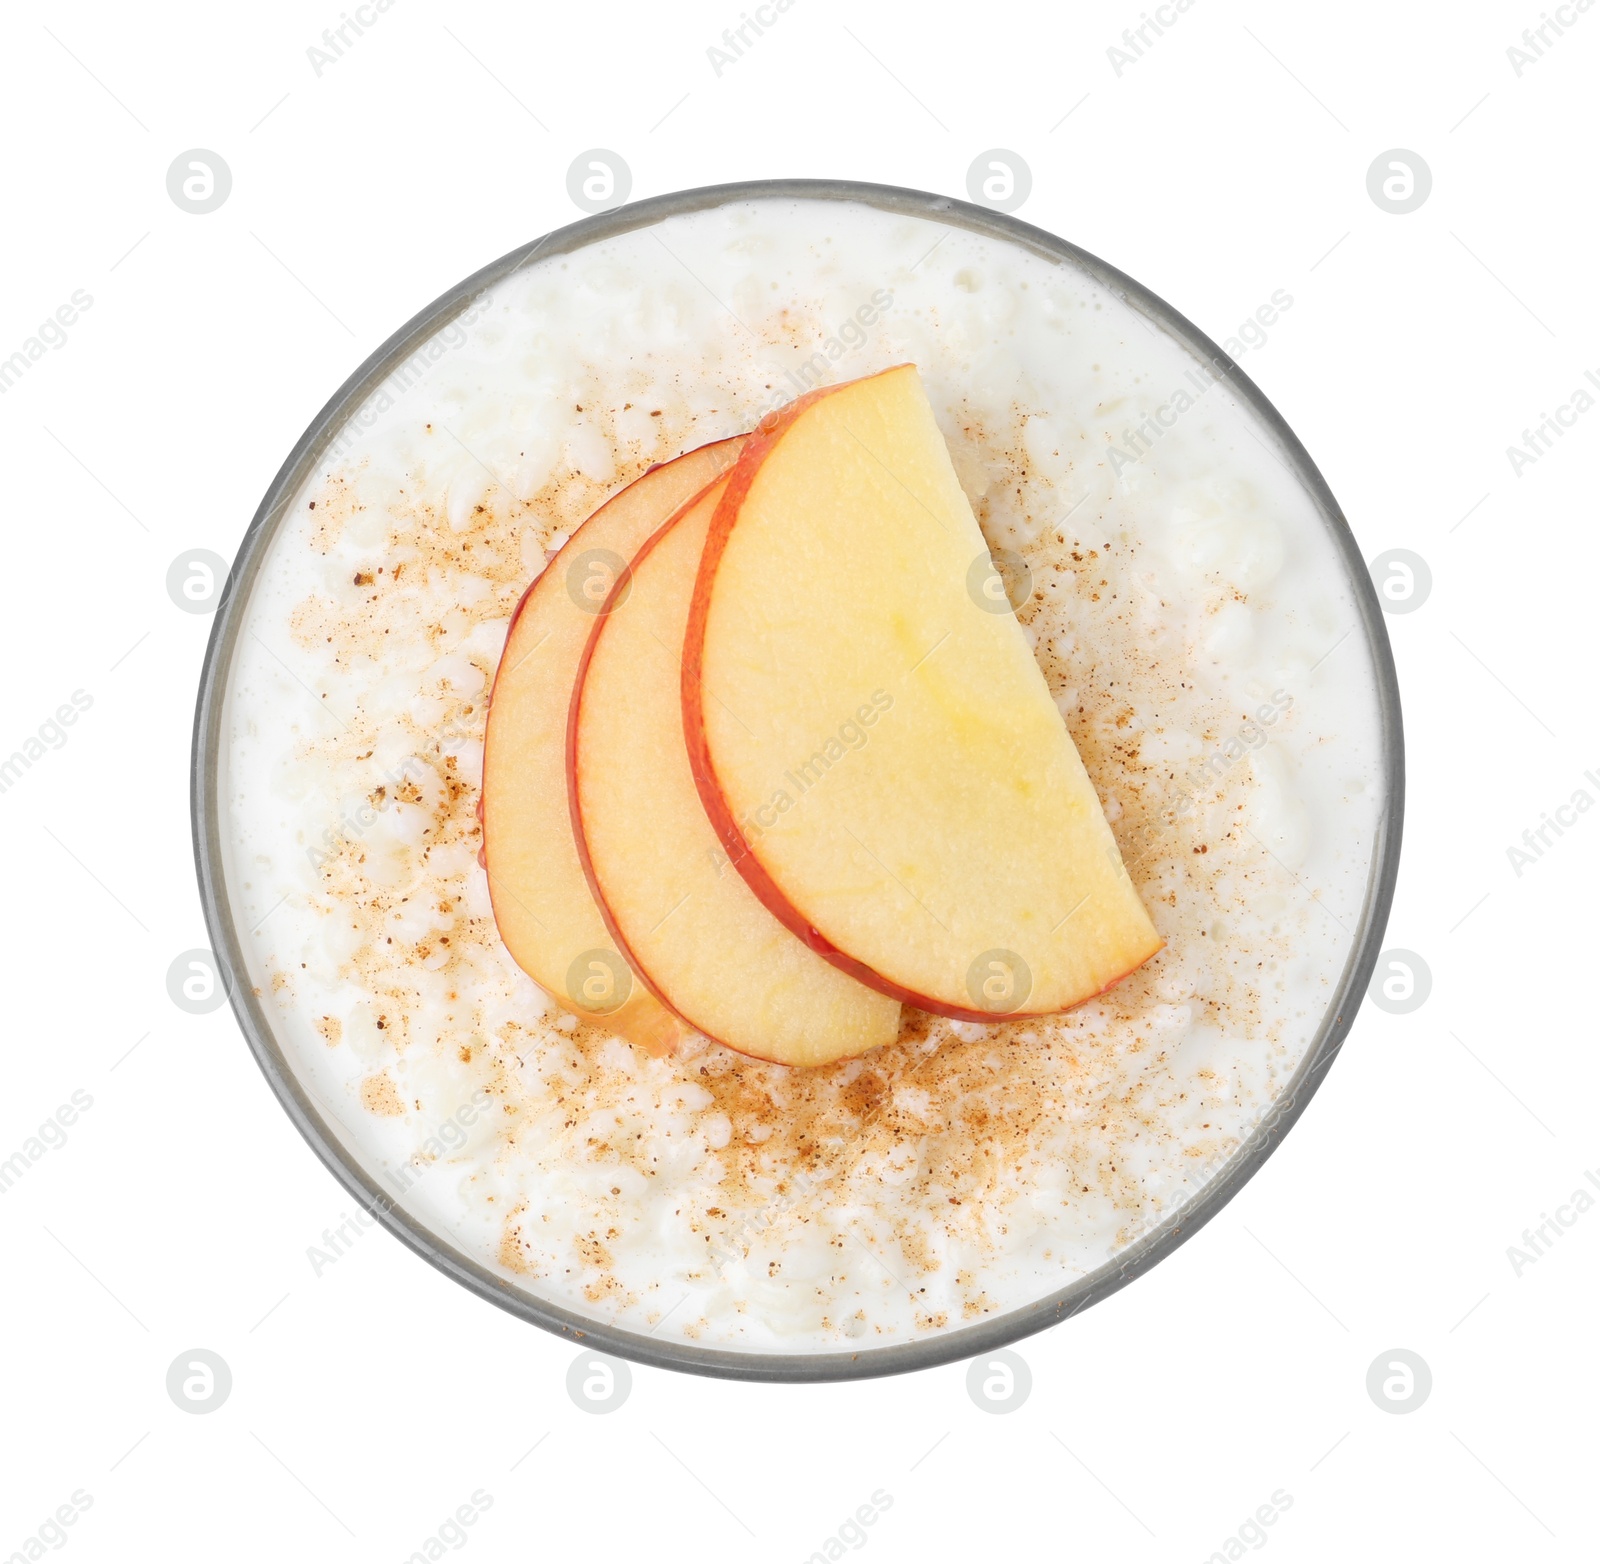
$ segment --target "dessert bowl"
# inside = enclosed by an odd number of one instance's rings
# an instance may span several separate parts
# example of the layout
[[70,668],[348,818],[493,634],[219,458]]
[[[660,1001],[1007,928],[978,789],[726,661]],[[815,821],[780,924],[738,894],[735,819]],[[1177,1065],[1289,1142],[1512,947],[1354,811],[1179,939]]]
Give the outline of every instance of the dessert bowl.
[[[1348,526],[1300,442],[1238,366],[1294,301],[1280,290],[1222,348],[1121,272],[1018,219],[930,194],[834,181],[784,180],[684,191],[590,217],[509,254],[451,290],[396,333],[334,395],[283,464],[245,536],[212,630],[197,706],[191,795],[198,876],[211,940],[244,1035],[285,1110],[353,1199],[432,1264],[510,1313],[623,1358],[733,1378],[819,1381],[899,1372],[983,1354],[1104,1299],[1198,1230],[1270,1156],[1338,1054],[1377,958],[1397,871],[1404,781],[1399,701],[1382,615]],[[973,561],[972,611],[1015,615],[1164,947],[1113,987],[1064,1013],[905,1006],[894,1042],[806,1067],[749,1058],[693,1033],[667,1051],[636,1046],[551,979],[536,985],[512,958],[516,914],[480,863],[485,708],[518,603],[538,580],[582,599],[601,552],[582,546],[584,519],[660,463],[747,434],[808,394],[914,362],[985,547]],[[798,787],[846,791],[896,717],[894,685],[863,705],[849,698]],[[877,937],[918,941],[916,896]],[[995,841],[996,876],[1028,860],[1029,843]],[[873,594],[851,579],[839,596],[870,610]]]

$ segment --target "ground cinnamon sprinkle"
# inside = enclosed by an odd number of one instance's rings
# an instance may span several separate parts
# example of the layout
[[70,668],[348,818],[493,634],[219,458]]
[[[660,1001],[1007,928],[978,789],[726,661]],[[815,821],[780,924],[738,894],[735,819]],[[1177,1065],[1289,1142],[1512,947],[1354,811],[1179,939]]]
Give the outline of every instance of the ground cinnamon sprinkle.
[[[907,1008],[898,1042],[866,1057],[812,1070],[785,1070],[707,1044],[669,1069],[705,1095],[700,1116],[726,1115],[716,1206],[688,1216],[690,1226],[763,1212],[778,1191],[789,1221],[804,1222],[807,1205],[859,1188],[896,1216],[878,1227],[903,1262],[931,1272],[943,1264],[928,1238],[930,1219],[947,1237],[982,1247],[1040,1144],[1063,1137],[1079,1193],[1093,1192],[1131,1216],[1145,1204],[1140,1177],[1110,1154],[1116,1144],[1166,1137],[1166,1099],[1127,1089],[1144,1055],[1159,1060],[1164,1044],[1150,1017],[1154,997],[1192,947],[1185,938],[1100,1000],[1062,1017],[962,1027]],[[1052,690],[1074,692],[1064,715],[1091,775],[1113,802],[1113,827],[1145,902],[1158,912],[1191,901],[1243,907],[1264,876],[1239,860],[1237,828],[1223,829],[1215,855],[1171,809],[1179,784],[1173,768],[1143,760],[1144,723],[1117,687],[1138,686],[1147,710],[1171,668],[1159,626],[1142,621],[1128,594],[1098,594],[1109,559],[1136,576],[1139,545],[1089,515],[1069,534],[1036,527],[991,492],[1028,493],[1037,482],[1020,450],[1019,428],[1031,410],[1017,407],[1011,423],[994,429],[969,417],[967,463],[1006,475],[975,503],[993,545],[1019,551],[1033,573],[1034,593],[1020,613]],[[401,1019],[405,1050],[433,1042],[409,1036],[410,962],[453,970],[507,961],[491,918],[461,916],[481,837],[481,796],[462,773],[482,738],[483,698],[443,687],[419,701],[426,722],[409,721],[428,772],[374,790],[374,800],[418,812],[425,880],[391,888],[360,838],[342,843],[322,868],[324,892],[362,933],[351,963],[365,988]],[[293,632],[303,647],[326,646],[338,667],[381,657],[383,635],[418,634],[437,645],[507,618],[526,584],[524,535],[570,533],[604,495],[597,486],[569,483],[519,504],[497,490],[457,529],[440,509],[414,498],[394,510],[382,556],[394,565],[384,578],[364,570],[355,579],[380,591],[345,601],[313,596],[296,610]],[[519,1058],[534,1037],[563,1049],[564,1098],[584,1101],[590,1134],[566,1151],[587,1161],[615,1160],[653,1177],[650,1153],[637,1139],[592,1134],[596,1120],[632,1086],[606,1059],[617,1045],[602,1028],[580,1020],[563,1034],[532,1015],[490,1040],[520,1114],[541,1108],[521,1082]],[[1242,1033],[1258,1026],[1255,986],[1220,959],[1180,998]],[[396,912],[415,902],[430,906],[431,939],[397,946],[388,932]],[[323,537],[334,537],[353,499],[333,484],[318,509]],[[350,732],[326,742],[336,754],[359,753],[373,737],[359,713]],[[603,1244],[576,1243],[585,1274],[608,1275],[612,1264]],[[977,1275],[961,1288],[963,1317],[993,1308]],[[518,1238],[528,1211],[507,1211],[502,1253],[526,1256]],[[469,659],[487,688],[495,668],[492,637]],[[398,1112],[381,1088],[363,1096],[372,1112]],[[813,1192],[796,1194],[787,1180],[798,1168]],[[443,619],[430,619],[432,603],[455,601]],[[651,464],[636,460],[624,481]]]
[[[1108,993],[1063,1016],[967,1025],[906,1008],[896,1042],[857,1060],[789,1070],[698,1040],[657,1061],[564,1008],[515,969],[494,927],[482,864],[481,759],[486,703],[510,615],[526,587],[605,498],[655,464],[746,427],[784,383],[765,363],[734,398],[651,363],[577,368],[542,392],[565,444],[533,483],[515,477],[533,427],[497,454],[423,398],[398,412],[415,465],[374,471],[357,451],[313,492],[297,525],[310,588],[286,612],[304,722],[295,756],[313,803],[282,806],[310,876],[266,934],[285,1009],[304,1009],[320,1058],[344,1069],[351,1113],[386,1149],[388,1180],[459,1223],[452,1237],[523,1285],[608,1319],[713,1342],[861,1343],[947,1329],[1039,1296],[1105,1261],[1212,1174],[1294,1066],[1327,981],[1305,951],[1321,911],[1252,828],[1258,768],[1240,747],[1240,691],[1197,681],[1195,628],[1223,630],[1262,612],[1252,595],[1213,570],[1181,600],[1155,538],[1150,495],[1101,500],[1107,444],[1149,390],[1107,380],[1066,418],[1021,383],[1012,400],[990,388],[1010,317],[960,239],[912,275],[936,239],[910,223],[891,282],[894,330],[953,343],[936,401],[958,474],[991,546],[1021,555],[1033,587],[1018,616],[1166,949]],[[762,283],[738,294],[739,325],[678,277],[647,300],[663,317],[691,322],[729,363],[804,359],[834,324]],[[1041,319],[1084,320],[1079,341],[1105,346],[1114,300],[1030,271],[1009,305],[1036,286]],[[839,379],[905,359],[904,342],[871,339]],[[301,970],[310,944],[327,951],[331,976]],[[941,317],[957,270],[962,308],[993,313]],[[603,295],[616,276],[599,269],[584,283]],[[762,243],[733,223],[728,245]],[[1062,431],[1042,446],[1041,420]]]

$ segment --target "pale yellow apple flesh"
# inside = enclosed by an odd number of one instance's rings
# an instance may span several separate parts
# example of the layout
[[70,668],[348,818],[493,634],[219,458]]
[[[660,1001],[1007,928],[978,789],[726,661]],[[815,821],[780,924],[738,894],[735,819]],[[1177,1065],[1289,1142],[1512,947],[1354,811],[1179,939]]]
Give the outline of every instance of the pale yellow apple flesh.
[[614,943],[659,999],[700,1032],[739,1052],[788,1065],[816,1065],[855,1056],[896,1038],[900,1005],[829,964],[779,922],[728,863],[701,803],[685,747],[681,699],[681,649],[703,545],[722,489],[719,482],[667,523],[632,559],[627,597],[594,623],[575,691],[569,730],[571,797],[575,837],[597,902]]
[[[683,1031],[679,1020],[617,964],[615,948],[589,889],[572,834],[566,783],[566,726],[579,662],[618,570],[653,532],[733,461],[743,441],[737,437],[697,449],[651,470],[616,495],[583,524],[525,594],[513,619],[492,691],[486,731],[482,807],[485,864],[496,922],[504,944],[522,969],[557,1000],[657,1054],[670,1051]],[[620,1005],[614,1004],[622,988],[631,989]]]
[[730,858],[766,908],[830,961],[886,994],[943,1015],[972,1020],[1058,1012],[1102,991],[1156,953],[1161,943],[1124,867],[1099,801],[1016,617],[968,581],[984,580],[988,551],[913,365],[802,397],[750,437],[726,482],[701,559],[683,652],[684,732],[700,796]]

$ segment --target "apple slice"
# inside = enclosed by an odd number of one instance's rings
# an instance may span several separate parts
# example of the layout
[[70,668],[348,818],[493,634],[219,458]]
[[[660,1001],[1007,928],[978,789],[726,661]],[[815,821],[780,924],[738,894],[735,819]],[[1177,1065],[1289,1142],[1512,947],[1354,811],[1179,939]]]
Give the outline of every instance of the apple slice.
[[656,1054],[672,1051],[682,1030],[680,1022],[634,979],[615,949],[588,886],[572,834],[566,783],[566,721],[579,663],[598,615],[636,550],[664,521],[731,464],[744,440],[738,437],[699,448],[650,470],[612,498],[584,523],[525,593],[514,615],[492,690],[486,730],[482,803],[485,863],[496,922],[503,942],[520,967],[559,1001],[606,1024]]
[[803,396],[752,434],[729,476],[703,551],[684,648],[683,697],[687,745],[703,805],[740,874],[774,915],[836,965],[891,996],[966,1021],[1058,1012],[1102,991],[1154,954],[1162,945],[1128,877],[1097,797],[1009,602],[996,593],[988,548],[960,486],[914,365]]
[[734,1050],[785,1065],[815,1065],[854,1056],[896,1038],[900,1005],[830,965],[780,923],[730,867],[700,801],[684,742],[680,655],[702,548],[723,487],[720,480],[663,526],[632,559],[627,595],[594,623],[573,693],[568,766],[573,832],[589,883],[615,945],[654,994],[690,1025]]

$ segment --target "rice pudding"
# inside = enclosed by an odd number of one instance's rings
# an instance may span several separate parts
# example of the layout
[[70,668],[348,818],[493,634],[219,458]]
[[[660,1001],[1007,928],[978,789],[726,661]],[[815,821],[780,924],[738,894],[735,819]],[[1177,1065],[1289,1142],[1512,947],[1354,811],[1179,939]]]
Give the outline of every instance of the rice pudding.
[[[1382,798],[1375,676],[1339,552],[1271,432],[1208,368],[1081,269],[997,238],[850,201],[732,200],[528,263],[478,297],[361,406],[284,515],[247,601],[227,691],[220,793],[228,827],[227,884],[249,971],[298,1078],[396,1203],[515,1288],[623,1329],[751,1352],[840,1352],[926,1337],[1029,1304],[1104,1266],[1211,1178],[1295,1074],[1346,965],[1373,868]],[[985,540],[1026,585],[1017,615],[1165,948],[1110,991],[1064,1014],[980,1023],[903,1008],[897,1040],[860,1057],[805,1069],[764,1063],[693,1036],[665,1059],[633,1046],[527,979],[501,944],[479,855],[485,701],[518,599],[599,504],[655,464],[746,430],[805,390],[914,362]]]

